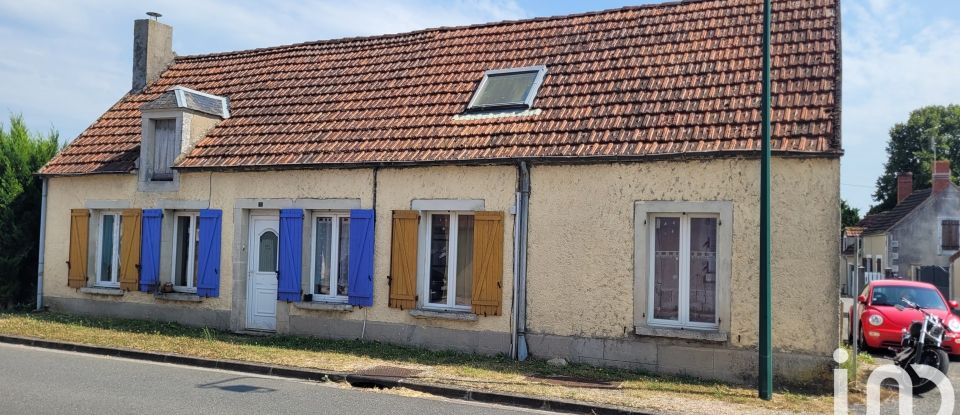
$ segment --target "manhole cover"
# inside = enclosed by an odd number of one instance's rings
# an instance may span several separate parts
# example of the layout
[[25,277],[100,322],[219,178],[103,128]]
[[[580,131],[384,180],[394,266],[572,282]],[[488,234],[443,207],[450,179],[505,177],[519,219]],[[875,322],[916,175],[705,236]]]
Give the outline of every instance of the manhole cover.
[[356,372],[357,375],[382,378],[393,378],[395,379],[412,377],[422,372],[422,370],[412,369],[400,367],[388,366],[381,365],[372,367]]
[[602,381],[583,378],[579,378],[570,376],[555,376],[534,375],[526,377],[529,380],[538,381],[551,384],[575,388],[609,389],[617,389],[621,386],[619,382]]

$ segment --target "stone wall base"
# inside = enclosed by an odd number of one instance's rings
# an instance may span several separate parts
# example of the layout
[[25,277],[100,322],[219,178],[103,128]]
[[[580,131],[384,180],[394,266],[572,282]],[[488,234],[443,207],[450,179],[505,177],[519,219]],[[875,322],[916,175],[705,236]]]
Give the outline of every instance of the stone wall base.
[[[604,339],[527,333],[526,337],[530,354],[535,357],[547,359],[561,357],[569,361],[594,365],[630,369],[638,369],[651,372],[680,375],[740,384],[755,384],[757,379],[758,351],[749,349],[728,348],[721,345],[684,343],[667,340],[660,342],[647,338],[625,339]],[[830,356],[774,352],[774,376],[778,384],[817,390],[832,388],[832,370],[834,363]]]
[[192,326],[208,327],[225,330],[229,330],[230,310],[218,310],[190,307],[190,308],[174,305],[138,303],[119,301],[104,301],[92,299],[53,297],[44,297],[44,304],[54,311],[83,315],[174,322]]

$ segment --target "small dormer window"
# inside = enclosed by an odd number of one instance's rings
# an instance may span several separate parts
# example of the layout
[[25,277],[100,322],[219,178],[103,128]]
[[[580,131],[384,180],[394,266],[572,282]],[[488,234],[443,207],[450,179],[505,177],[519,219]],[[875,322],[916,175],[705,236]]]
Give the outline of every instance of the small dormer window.
[[532,108],[534,99],[546,73],[546,67],[541,65],[528,67],[492,70],[486,72],[467,108],[468,111],[480,111],[510,109],[527,109]]
[[176,133],[176,119],[157,119],[153,120],[154,130],[154,152],[153,173],[151,179],[154,181],[169,181],[173,180],[173,163],[180,151],[180,146],[181,142],[179,134]]
[[179,159],[194,148],[199,141],[221,121],[230,117],[229,100],[225,97],[202,92],[179,86],[174,86],[151,100],[140,106],[142,135],[138,163],[138,191],[172,192],[179,189],[179,175],[175,167]]

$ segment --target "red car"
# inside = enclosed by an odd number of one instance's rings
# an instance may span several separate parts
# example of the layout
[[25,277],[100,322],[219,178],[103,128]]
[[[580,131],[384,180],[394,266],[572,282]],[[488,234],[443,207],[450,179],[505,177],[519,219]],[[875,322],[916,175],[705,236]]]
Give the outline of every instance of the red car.
[[[911,322],[924,320],[920,311],[909,309],[899,311],[895,307],[904,297],[924,308],[944,321],[948,329],[945,334],[942,346],[950,355],[960,355],[960,318],[951,311],[960,307],[956,301],[947,301],[935,286],[922,282],[899,280],[880,280],[869,283],[858,298],[860,313],[860,329],[858,338],[861,347],[879,349],[884,348],[899,348],[903,329],[908,328]],[[852,340],[852,318],[850,331]]]

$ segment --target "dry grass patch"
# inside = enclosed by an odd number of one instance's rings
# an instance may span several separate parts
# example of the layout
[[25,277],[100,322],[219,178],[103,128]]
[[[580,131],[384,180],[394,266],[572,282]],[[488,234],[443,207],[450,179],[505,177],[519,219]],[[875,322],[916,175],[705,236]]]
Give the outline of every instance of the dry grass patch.
[[[828,396],[804,394],[780,390],[770,402],[757,399],[754,388],[734,386],[688,378],[653,375],[636,371],[603,368],[574,364],[561,368],[554,367],[539,359],[517,362],[505,356],[483,356],[453,352],[439,352],[367,341],[347,340],[331,340],[281,335],[262,337],[247,336],[209,329],[189,327],[174,323],[74,316],[56,313],[0,313],[0,333],[79,343],[200,357],[254,362],[319,369],[327,371],[352,372],[381,364],[423,370],[417,379],[427,382],[455,385],[479,389],[680,413],[699,413],[713,415],[755,413],[831,413],[833,400]],[[621,386],[614,389],[562,386],[529,377],[564,376],[593,381],[613,382]]]

